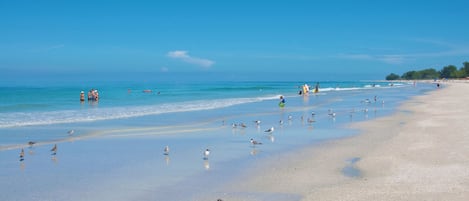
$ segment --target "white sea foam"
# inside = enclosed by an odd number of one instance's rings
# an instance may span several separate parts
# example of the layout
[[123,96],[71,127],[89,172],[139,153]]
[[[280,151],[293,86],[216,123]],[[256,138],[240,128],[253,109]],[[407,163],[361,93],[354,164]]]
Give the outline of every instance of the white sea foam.
[[246,98],[239,98],[221,99],[209,100],[189,101],[154,105],[140,106],[112,107],[108,108],[92,108],[84,110],[65,110],[41,112],[19,112],[5,113],[0,116],[0,128],[38,125],[59,124],[65,123],[86,122],[104,120],[120,119],[124,118],[137,117],[149,115],[155,115],[167,113],[183,112],[207,110],[222,108],[243,104],[278,99],[279,95],[273,96]]

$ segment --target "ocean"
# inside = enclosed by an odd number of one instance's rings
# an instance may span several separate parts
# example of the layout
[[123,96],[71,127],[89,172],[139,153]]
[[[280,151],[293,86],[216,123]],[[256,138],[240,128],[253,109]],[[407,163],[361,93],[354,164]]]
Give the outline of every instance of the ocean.
[[[347,128],[348,124],[392,114],[398,105],[409,98],[434,89],[434,85],[399,82],[365,81],[278,82],[172,81],[163,82],[150,81],[130,81],[126,82],[63,83],[0,86],[0,170],[2,177],[0,184],[0,200],[60,200],[135,200],[181,200],[202,193],[217,193],[195,184],[203,180],[204,186],[216,187],[220,185],[220,179],[228,181],[237,175],[242,174],[242,170],[263,158],[304,146],[313,146],[324,141],[354,135],[358,132]],[[79,101],[81,91],[87,92],[92,89],[99,92],[99,101]],[[305,83],[312,87],[319,83],[319,93],[298,94]],[[23,162],[17,161],[20,148],[30,150]],[[202,151],[208,147],[212,152],[209,160],[202,160]],[[58,144],[59,153],[51,157],[48,153],[53,144]],[[263,142],[262,146],[256,147],[249,143],[250,137]],[[171,146],[171,154],[163,156],[163,146]],[[280,95],[286,98],[285,108],[278,105]],[[55,187],[52,192],[40,187],[45,184]],[[26,194],[14,193],[25,188],[29,190]],[[276,128],[272,134],[263,131],[272,127]],[[28,146],[28,142],[36,143],[34,147]],[[260,120],[261,124],[257,125],[254,120]],[[70,186],[63,190],[62,185]]]

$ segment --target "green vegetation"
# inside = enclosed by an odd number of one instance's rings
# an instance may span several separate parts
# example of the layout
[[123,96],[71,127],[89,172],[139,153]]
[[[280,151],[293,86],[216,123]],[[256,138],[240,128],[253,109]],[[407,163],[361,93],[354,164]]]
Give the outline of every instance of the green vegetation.
[[409,71],[400,76],[394,73],[392,73],[386,76],[386,80],[396,80],[401,79],[408,80],[429,79],[446,78],[453,79],[462,78],[466,78],[469,74],[469,61],[468,63],[467,61],[463,63],[463,67],[459,68],[459,70],[456,66],[452,65],[449,65],[444,67],[439,71],[436,70],[432,68],[422,70],[418,71]]

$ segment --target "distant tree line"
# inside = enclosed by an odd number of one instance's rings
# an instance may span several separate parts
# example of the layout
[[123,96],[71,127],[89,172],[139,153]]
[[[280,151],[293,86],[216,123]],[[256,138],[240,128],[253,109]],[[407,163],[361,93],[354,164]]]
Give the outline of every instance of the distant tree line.
[[409,71],[405,73],[400,76],[394,73],[392,73],[386,76],[386,80],[397,80],[401,79],[405,80],[428,79],[434,79],[441,78],[439,79],[447,78],[451,79],[460,78],[465,78],[469,76],[469,61],[468,63],[467,61],[463,63],[463,67],[457,68],[457,67],[453,65],[449,65],[444,67],[439,71],[436,70],[432,68],[430,68],[418,71]]

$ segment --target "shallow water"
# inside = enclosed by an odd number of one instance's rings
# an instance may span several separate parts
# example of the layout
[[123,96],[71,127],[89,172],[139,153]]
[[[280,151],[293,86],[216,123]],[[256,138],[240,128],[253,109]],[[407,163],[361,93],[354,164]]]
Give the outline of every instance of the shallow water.
[[[107,86],[100,87],[100,92],[118,95],[105,96],[94,106],[67,103],[63,106],[38,107],[31,109],[21,107],[17,110],[10,109],[18,106],[12,103],[3,103],[0,118],[9,120],[0,129],[0,190],[0,200],[185,200],[203,195],[220,193],[216,187],[231,180],[265,158],[289,150],[304,146],[309,146],[322,141],[356,134],[345,128],[348,123],[367,120],[393,113],[396,106],[410,97],[432,89],[430,85],[421,85],[415,88],[405,84],[392,87],[369,87],[369,83],[354,82],[340,83],[345,87],[336,89],[337,83],[329,83],[330,87],[315,95],[297,96],[297,83],[256,83],[208,83],[183,86],[191,89],[169,89],[175,85],[168,85],[166,89],[172,93],[170,98],[161,97],[157,94],[134,94],[140,98],[126,99],[127,86],[116,86],[112,92],[106,92]],[[285,109],[278,108],[278,94],[285,95],[287,102]],[[19,148],[25,148],[25,161],[19,162]],[[202,152],[207,148],[212,150],[208,160],[203,160]],[[264,143],[254,147],[249,142],[250,137]],[[163,155],[163,149],[167,144],[172,149],[168,156]],[[51,155],[50,150],[54,144],[58,145],[57,155]],[[274,133],[268,134],[263,131],[271,127],[275,128]],[[32,147],[25,145],[28,141],[38,142]],[[37,104],[51,104],[39,98]],[[247,195],[267,198],[272,195]],[[247,128],[231,125],[245,123]],[[72,136],[66,133],[71,129],[76,130]],[[262,120],[260,126],[255,125],[254,120]],[[277,195],[289,199],[295,195]],[[187,90],[192,96],[181,96]],[[308,123],[308,118],[314,119],[315,123]],[[75,98],[62,98],[64,102]],[[133,84],[133,88],[145,87]],[[70,121],[59,121],[70,117]],[[81,117],[74,116],[77,111]],[[114,103],[109,97],[116,98]],[[364,103],[367,98],[372,101]],[[375,95],[379,99],[374,102]],[[333,111],[336,115],[328,115]]]

